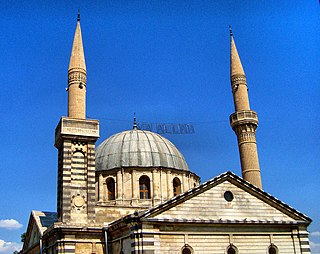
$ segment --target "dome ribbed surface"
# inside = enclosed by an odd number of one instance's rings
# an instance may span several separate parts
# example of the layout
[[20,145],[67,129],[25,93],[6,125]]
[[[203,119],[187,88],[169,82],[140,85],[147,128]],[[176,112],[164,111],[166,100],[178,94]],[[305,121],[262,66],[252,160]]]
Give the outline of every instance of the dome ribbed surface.
[[123,131],[112,136],[100,144],[96,150],[96,170],[107,170],[124,167],[161,167],[185,170],[189,171],[188,166],[183,156],[177,148],[168,140],[158,134],[148,131],[139,130],[133,129],[134,130]]

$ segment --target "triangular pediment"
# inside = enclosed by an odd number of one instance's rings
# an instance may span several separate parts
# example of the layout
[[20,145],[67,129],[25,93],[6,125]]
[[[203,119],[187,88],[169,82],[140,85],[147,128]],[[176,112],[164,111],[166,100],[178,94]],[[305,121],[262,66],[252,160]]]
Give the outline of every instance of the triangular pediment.
[[56,221],[56,213],[52,212],[51,212],[32,211],[29,220],[26,235],[23,246],[23,250],[31,249],[35,246],[39,245],[40,239],[42,236],[45,230],[50,226]]
[[36,211],[32,211],[32,212],[29,219],[27,230],[23,246],[23,250],[29,249],[36,245],[39,242],[41,234],[40,228],[38,227],[34,213]]
[[269,194],[252,185],[229,171],[213,179],[166,202],[141,214],[141,219],[151,221],[179,221],[225,223],[283,223],[287,224],[304,223],[308,224],[312,221],[309,218],[280,201]]

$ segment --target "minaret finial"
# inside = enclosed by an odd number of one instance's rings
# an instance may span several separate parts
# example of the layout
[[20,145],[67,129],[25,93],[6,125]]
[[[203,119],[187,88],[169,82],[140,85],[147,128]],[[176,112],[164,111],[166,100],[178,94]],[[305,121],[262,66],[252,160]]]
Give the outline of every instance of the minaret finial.
[[134,118],[133,125],[133,129],[135,130],[139,129],[137,127],[136,117],[136,114],[134,111]]
[[230,24],[229,27],[230,36],[233,36],[232,28]]
[[79,7],[77,17],[77,21],[80,21],[80,9]]

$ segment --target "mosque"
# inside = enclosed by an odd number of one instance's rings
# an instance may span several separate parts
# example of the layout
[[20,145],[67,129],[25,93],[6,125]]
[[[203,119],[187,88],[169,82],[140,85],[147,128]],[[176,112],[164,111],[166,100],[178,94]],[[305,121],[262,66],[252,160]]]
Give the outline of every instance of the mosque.
[[80,25],[80,15],[78,15],[68,73],[68,116],[60,119],[55,131],[55,146],[58,151],[57,212],[32,211],[27,228],[26,237],[21,253],[41,253],[50,254],[57,253],[112,254],[129,253],[144,254],[177,253],[246,254],[291,254],[310,253],[307,227],[311,223],[311,219],[269,194],[263,191],[256,142],[256,131],[258,124],[257,113],[250,108],[245,74],[236,47],[232,32],[230,29],[230,75],[235,111],[230,117],[230,124],[237,137],[242,171],[242,178],[231,172],[223,173],[204,183],[200,183],[200,177],[189,170],[187,162],[175,145],[161,135],[145,130],[139,130],[135,122],[132,129],[115,134],[104,141],[96,149],[95,144],[99,136],[99,120],[86,119],[86,67]]

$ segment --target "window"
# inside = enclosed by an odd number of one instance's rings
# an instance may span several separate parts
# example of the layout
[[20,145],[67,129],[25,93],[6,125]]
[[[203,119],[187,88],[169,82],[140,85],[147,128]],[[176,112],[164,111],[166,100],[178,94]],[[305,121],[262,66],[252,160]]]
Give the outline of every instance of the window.
[[107,194],[108,200],[115,200],[115,182],[113,178],[108,178],[106,182],[107,188]]
[[150,181],[148,177],[146,176],[141,176],[139,180],[140,197],[140,199],[150,199],[151,195],[150,194]]
[[268,252],[270,254],[277,254],[278,252],[278,251],[277,247],[273,244],[272,243],[269,247]]
[[237,254],[238,253],[237,248],[233,245],[231,243],[227,250],[227,254]]
[[176,196],[180,194],[181,194],[181,183],[179,179],[180,178],[175,177],[173,180],[173,192],[174,196]]
[[182,254],[192,254],[193,252],[193,251],[192,247],[187,244],[183,246],[182,250]]
[[226,191],[224,194],[224,199],[229,202],[231,202],[234,198],[233,193],[230,191]]
[[185,248],[182,250],[182,254],[191,254],[191,250],[189,248]]
[[236,252],[233,248],[229,248],[227,253],[230,254],[236,254]]

